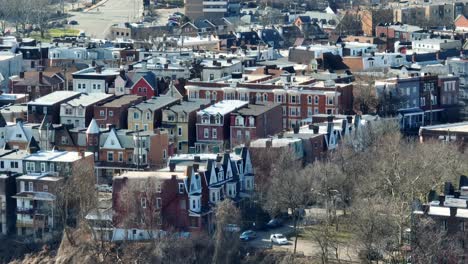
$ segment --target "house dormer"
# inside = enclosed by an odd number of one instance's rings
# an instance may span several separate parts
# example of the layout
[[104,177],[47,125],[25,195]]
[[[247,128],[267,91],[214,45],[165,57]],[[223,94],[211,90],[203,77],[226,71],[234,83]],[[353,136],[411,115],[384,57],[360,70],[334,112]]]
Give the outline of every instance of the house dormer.
[[217,174],[218,174],[218,182],[224,181],[224,171],[221,169],[220,169]]
[[112,128],[107,137],[104,143],[103,148],[106,149],[123,149],[123,147],[121,145],[116,132],[114,128]]
[[233,171],[231,165],[230,159],[228,159],[226,167],[226,171],[225,176],[226,176],[226,180],[234,178],[233,177]]
[[237,116],[235,119],[235,125],[238,126],[244,126],[244,118],[241,116]]
[[210,180],[209,185],[213,185],[217,183],[218,182],[218,178],[216,172],[216,170],[215,161],[211,161],[208,163],[211,163],[209,170],[210,168]]
[[201,212],[201,196],[199,195],[190,195],[190,210],[194,212]]
[[192,177],[190,177],[190,181],[189,192],[191,194],[201,193],[201,177],[198,173],[194,173]]

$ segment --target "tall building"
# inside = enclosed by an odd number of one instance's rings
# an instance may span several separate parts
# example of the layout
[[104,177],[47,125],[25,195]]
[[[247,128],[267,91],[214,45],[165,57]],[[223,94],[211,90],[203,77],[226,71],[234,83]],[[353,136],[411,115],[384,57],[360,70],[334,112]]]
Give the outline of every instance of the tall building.
[[212,19],[221,18],[229,15],[229,13],[238,13],[240,6],[239,1],[233,0],[185,0],[185,15],[190,18],[190,20],[194,21],[198,19]]

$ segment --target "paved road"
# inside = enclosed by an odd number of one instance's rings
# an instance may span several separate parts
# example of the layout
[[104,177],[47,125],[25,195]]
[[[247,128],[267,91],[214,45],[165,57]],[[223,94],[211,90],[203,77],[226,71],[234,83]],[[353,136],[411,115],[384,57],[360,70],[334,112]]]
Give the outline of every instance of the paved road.
[[132,21],[130,22],[137,21],[142,14],[143,10],[142,4],[143,0],[108,0],[103,4],[87,12],[70,12],[73,16],[68,20],[75,20],[80,24],[70,27],[85,31],[86,35],[96,38],[105,38],[111,25],[123,22]]

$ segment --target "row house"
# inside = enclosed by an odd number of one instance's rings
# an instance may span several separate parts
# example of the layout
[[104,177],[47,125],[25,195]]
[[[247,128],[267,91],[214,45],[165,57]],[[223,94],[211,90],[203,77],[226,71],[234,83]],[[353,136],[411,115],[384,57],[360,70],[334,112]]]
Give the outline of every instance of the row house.
[[197,112],[196,135],[196,139],[195,147],[197,153],[212,152],[216,153],[221,150],[229,148],[228,144],[230,140],[230,131],[231,113],[246,106],[249,102],[238,100],[224,100]]
[[28,112],[27,121],[31,123],[41,123],[45,117],[48,123],[55,124],[60,123],[60,112],[61,104],[69,101],[79,97],[80,93],[79,92],[65,91],[57,91],[47,95],[34,100],[28,102]]
[[120,69],[106,69],[101,66],[95,66],[97,67],[92,67],[81,70],[72,74],[73,78],[73,91],[84,93],[109,93],[109,89],[112,87],[115,87],[115,80],[120,74]]
[[189,82],[185,87],[187,91],[189,98],[193,99],[200,98],[212,99],[218,102],[222,100],[231,100],[254,101],[257,103],[264,102],[277,103],[282,105],[283,111],[283,128],[291,128],[300,123],[301,120],[316,114],[350,114],[353,112],[352,107],[353,96],[352,92],[353,88],[352,84],[342,84],[331,81],[317,81],[309,77],[303,76],[292,76],[288,73],[283,73],[281,77],[273,78],[266,76],[263,80],[256,83],[239,81],[239,79],[233,79],[231,84],[220,83],[196,82]]
[[0,235],[6,236],[14,234],[16,223],[16,201],[13,197],[16,193],[16,177],[21,174],[3,173],[0,176]]
[[463,120],[468,120],[468,61],[463,55],[462,57],[450,58],[445,61],[448,66],[449,73],[459,78],[459,98],[461,107],[460,112],[460,118]]
[[202,109],[210,105],[210,100],[198,99],[196,100],[184,100],[163,110],[162,117],[162,126],[169,131],[169,139],[178,153],[188,153],[192,151],[195,146],[196,136],[196,132],[197,112]]
[[443,122],[452,122],[458,120],[458,101],[459,81],[458,77],[452,76],[435,76],[422,73],[422,77],[416,74],[407,78],[392,78],[375,84],[377,94],[383,101],[381,112],[387,114],[398,113],[400,117],[400,125],[402,129],[408,131],[417,129],[422,125]]
[[110,94],[100,93],[93,93],[89,94],[82,94],[77,98],[66,102],[61,104],[60,111],[60,123],[72,125],[76,128],[86,128],[89,124],[94,114],[94,109],[95,105],[112,98],[114,96]]
[[161,170],[145,172],[127,172],[113,179],[113,223],[114,227],[113,240],[140,240],[159,236],[160,232],[168,231],[196,233],[201,232],[212,232],[214,228],[214,217],[213,212],[216,204],[225,199],[231,199],[236,202],[251,196],[254,190],[254,173],[249,150],[245,148],[237,148],[234,153],[190,155],[185,154],[172,157],[169,162],[169,166]]
[[27,107],[26,103],[24,104],[18,104],[8,105],[0,107],[0,114],[1,116],[6,122],[15,123],[19,120],[27,120]]
[[95,166],[97,177],[106,180],[111,179],[113,175],[121,174],[123,171],[132,170],[146,170],[161,167],[166,163],[168,158],[173,153],[169,144],[169,137],[167,131],[163,130],[147,131],[131,131],[121,129],[117,130],[113,127],[106,131],[101,131],[93,120],[86,133],[86,143],[89,150],[94,152],[96,156],[96,162]]
[[[398,23],[393,23],[381,24],[377,25],[375,30],[376,32],[375,36],[385,39],[386,45],[386,50],[392,50],[394,46],[395,42],[399,41],[400,42],[409,42],[413,40],[413,33],[424,30],[417,26],[403,24],[396,22]],[[395,52],[399,52],[396,49]]]
[[16,178],[16,185],[17,193],[13,197],[16,201],[16,231],[18,236],[30,236],[35,239],[46,240],[52,238],[53,233],[58,231],[60,227],[59,223],[59,218],[57,210],[57,196],[59,192],[59,186],[63,184],[63,177],[57,177],[46,174],[32,175],[26,174]]
[[397,67],[402,65],[406,65],[410,64],[402,54],[398,53],[372,53],[359,56],[347,56],[343,57],[343,63],[348,66],[350,71],[366,71],[379,69],[393,67]]
[[274,103],[257,103],[255,104],[249,104],[241,108],[234,111],[230,116],[230,146],[234,147],[235,146],[248,143],[258,138],[264,138],[275,135],[283,130],[282,123],[282,108],[280,104]]
[[128,110],[130,106],[135,105],[144,101],[144,97],[136,95],[130,94],[126,94],[124,95],[117,96],[109,99],[104,102],[96,104],[94,107],[94,118],[100,128],[104,128],[110,125],[114,125],[118,129],[126,129],[128,122],[127,118],[128,114]]
[[243,68],[242,61],[238,59],[234,58],[217,58],[215,59],[206,59],[201,62],[201,66],[203,67],[201,75],[201,81],[211,81],[220,79],[224,77],[230,77],[233,72],[242,72]]
[[24,104],[28,102],[29,101],[29,97],[28,94],[19,94],[5,93],[1,93],[0,96],[0,107],[5,106],[10,106],[16,104]]
[[32,101],[38,98],[46,95],[56,91],[66,90],[65,76],[60,72],[46,72],[42,71],[38,71],[20,72],[19,76],[10,77],[9,90],[11,93],[22,94],[27,94]]
[[146,131],[151,131],[160,126],[162,121],[162,110],[167,107],[175,104],[181,99],[170,96],[162,95],[163,96],[154,97],[132,106],[128,110],[128,129],[137,131],[142,129]]

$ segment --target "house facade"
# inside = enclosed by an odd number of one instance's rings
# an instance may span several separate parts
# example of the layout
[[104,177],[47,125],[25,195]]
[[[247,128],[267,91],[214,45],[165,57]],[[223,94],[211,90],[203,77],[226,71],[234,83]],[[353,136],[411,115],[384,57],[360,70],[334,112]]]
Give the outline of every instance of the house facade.
[[94,114],[94,106],[113,97],[114,96],[110,94],[100,93],[94,93],[92,94],[82,94],[77,98],[66,102],[61,104],[60,109],[60,123],[72,125],[76,128],[86,128],[89,124]]
[[63,91],[57,91],[44,96],[39,98],[28,103],[28,110],[27,121],[31,123],[42,123],[45,117],[48,123],[55,124],[60,123],[60,112],[61,104],[79,97],[80,93],[79,92]]
[[123,129],[127,128],[128,123],[127,119],[128,115],[128,110],[130,106],[137,104],[143,101],[145,97],[134,95],[123,95],[112,98],[104,102],[99,103],[94,106],[94,118],[100,128],[104,128],[108,125],[114,125],[118,129]]

